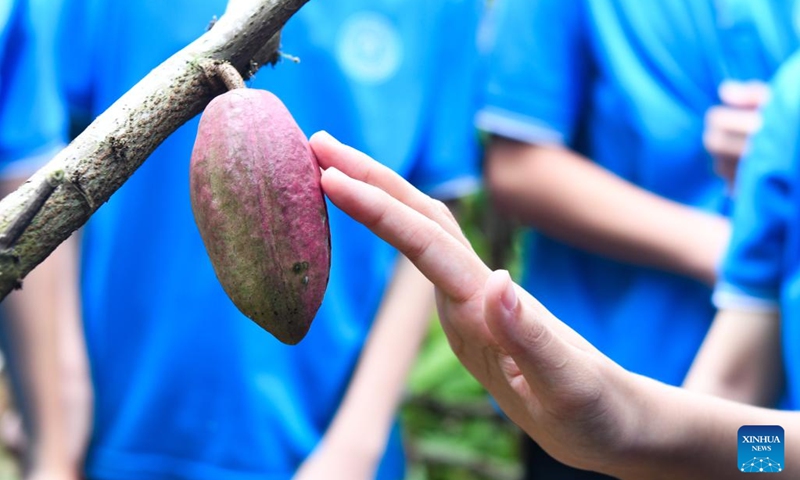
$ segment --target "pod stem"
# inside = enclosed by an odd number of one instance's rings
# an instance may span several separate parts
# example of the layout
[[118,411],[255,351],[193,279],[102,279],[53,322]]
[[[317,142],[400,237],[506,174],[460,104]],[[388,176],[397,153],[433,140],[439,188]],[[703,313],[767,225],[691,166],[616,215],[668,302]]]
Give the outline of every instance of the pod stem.
[[207,59],[199,61],[199,64],[206,77],[214,86],[214,88],[220,88],[220,82],[224,85],[225,89],[229,91],[235,89],[246,88],[243,77],[235,67],[231,63],[224,61]]
[[216,64],[216,75],[220,78],[227,88],[229,90],[240,88],[246,88],[243,78],[236,68],[231,64],[227,62],[221,62]]

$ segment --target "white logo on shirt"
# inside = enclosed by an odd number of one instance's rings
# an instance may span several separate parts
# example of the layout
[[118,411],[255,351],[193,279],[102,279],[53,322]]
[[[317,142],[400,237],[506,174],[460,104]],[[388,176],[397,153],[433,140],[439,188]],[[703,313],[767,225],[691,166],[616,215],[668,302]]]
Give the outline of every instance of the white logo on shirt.
[[403,53],[402,44],[397,30],[386,17],[380,14],[364,12],[351,16],[341,28],[338,39],[336,53],[341,67],[347,75],[356,80],[366,83],[380,84],[392,77],[397,71],[402,60]]

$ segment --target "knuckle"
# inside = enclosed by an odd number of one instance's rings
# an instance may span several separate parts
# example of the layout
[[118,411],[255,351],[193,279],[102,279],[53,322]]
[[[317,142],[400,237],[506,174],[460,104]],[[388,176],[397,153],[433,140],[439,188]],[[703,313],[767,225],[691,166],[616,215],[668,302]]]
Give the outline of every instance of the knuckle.
[[707,130],[703,133],[702,140],[703,144],[708,151],[714,153],[720,149],[720,137],[719,133],[715,130]]
[[526,344],[533,346],[538,349],[544,349],[548,348],[553,340],[552,332],[541,322],[536,322],[531,322],[525,334],[527,340]]
[[423,256],[429,249],[438,235],[438,225],[436,225],[433,230],[419,227],[409,231],[405,248],[404,253],[409,260],[414,260]]
[[386,223],[388,215],[388,205],[382,203],[374,209],[369,217],[365,218],[364,223],[368,228],[374,228]]
[[709,108],[706,112],[705,117],[705,121],[706,125],[715,125],[720,122],[721,118],[725,115],[722,107],[716,106]]
[[432,211],[437,219],[443,216],[447,219],[450,214],[450,210],[445,203],[440,200],[436,199],[431,199],[432,205]]

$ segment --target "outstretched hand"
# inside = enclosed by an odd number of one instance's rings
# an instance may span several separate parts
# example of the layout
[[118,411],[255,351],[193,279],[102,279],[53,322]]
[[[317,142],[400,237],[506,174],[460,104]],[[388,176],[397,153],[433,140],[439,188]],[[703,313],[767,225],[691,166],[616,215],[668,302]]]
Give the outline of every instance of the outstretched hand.
[[505,413],[557,459],[581,468],[607,470],[609,460],[618,459],[639,420],[634,404],[635,377],[626,373],[550,313],[537,301],[514,283],[505,271],[491,271],[475,253],[446,206],[422,193],[394,172],[360,152],[340,143],[323,131],[311,137],[311,146],[323,170],[322,188],[334,204],[402,252],[436,287],[437,305],[442,325],[453,350],[461,362],[491,393]]

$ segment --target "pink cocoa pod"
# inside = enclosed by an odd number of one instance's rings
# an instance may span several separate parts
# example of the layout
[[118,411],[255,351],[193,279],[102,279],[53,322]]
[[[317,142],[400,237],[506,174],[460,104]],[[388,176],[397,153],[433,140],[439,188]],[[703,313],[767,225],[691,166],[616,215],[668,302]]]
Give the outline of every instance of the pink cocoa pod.
[[240,311],[284,343],[295,344],[304,338],[322,302],[330,272],[330,233],[326,206],[321,188],[319,166],[306,138],[283,103],[271,92],[239,87],[213,99],[202,114],[191,160],[190,175],[190,196],[195,219],[217,277],[227,294]]

